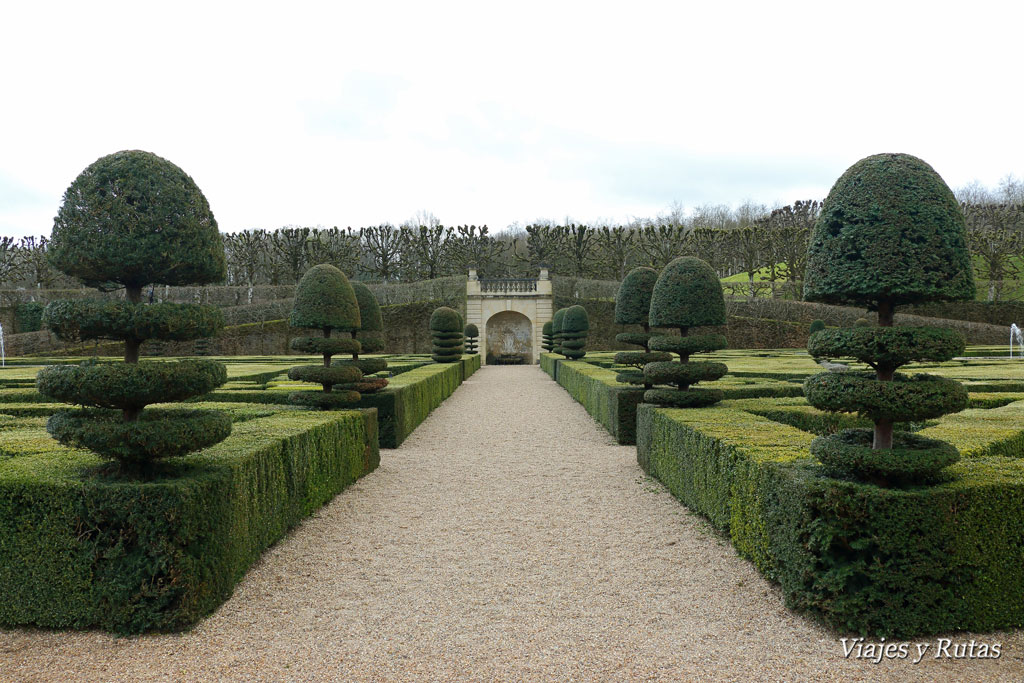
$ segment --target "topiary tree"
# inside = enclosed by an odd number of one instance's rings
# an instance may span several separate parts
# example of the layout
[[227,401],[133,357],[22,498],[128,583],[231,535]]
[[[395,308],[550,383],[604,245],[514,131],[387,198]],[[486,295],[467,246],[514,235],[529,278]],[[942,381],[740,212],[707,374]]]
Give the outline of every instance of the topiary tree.
[[819,319],[815,319],[817,320],[812,321],[810,325],[809,334],[813,334],[816,332],[826,329],[825,322]]
[[464,335],[466,342],[465,346],[467,354],[473,355],[477,354],[477,341],[479,334],[479,330],[477,326],[471,323],[466,325],[464,329]]
[[874,430],[848,430],[812,441],[811,451],[833,476],[853,476],[882,485],[932,481],[960,456],[951,444],[906,433],[894,433],[894,423],[934,418],[963,409],[969,401],[965,389],[955,381],[927,375],[905,376],[894,371],[910,361],[947,361],[964,350],[964,338],[955,330],[923,327],[893,327],[896,306],[931,301],[974,300],[975,290],[963,215],[950,189],[926,162],[907,154],[879,154],[858,161],[837,180],[824,204],[810,241],[804,296],[806,300],[863,306],[877,313],[878,327],[862,326],[818,332],[809,341],[808,350],[815,357],[852,357],[871,366],[873,373],[825,373],[809,377],[804,386],[808,402],[822,410],[859,413],[875,422]]
[[223,326],[223,316],[216,307],[190,304],[141,303],[144,286],[206,284],[225,279],[225,256],[217,225],[205,197],[190,177],[174,164],[151,153],[135,150],[106,155],[87,167],[69,186],[54,222],[48,258],[57,269],[104,291],[124,287],[125,301],[74,300],[53,302],[44,310],[43,321],[61,340],[114,339],[125,343],[124,363],[89,362],[44,368],[37,376],[37,390],[48,398],[86,407],[82,410],[58,412],[48,419],[47,431],[62,444],[89,449],[114,462],[116,471],[126,476],[148,476],[159,460],[199,450],[225,439],[231,432],[230,416],[214,411],[159,409],[143,410],[152,403],[180,401],[207,393],[228,380],[224,364],[203,359],[139,362],[139,348],[146,339],[182,341],[213,337]]
[[[289,379],[321,384],[322,391],[302,391],[289,394],[289,401],[294,404],[329,410],[357,404],[361,399],[360,393],[350,388],[334,390],[336,385],[349,386],[361,380],[363,372],[356,366],[332,366],[331,357],[342,352],[356,354],[362,349],[354,335],[361,327],[360,311],[354,290],[343,272],[331,264],[320,264],[309,269],[298,283],[289,322],[292,327],[321,330],[322,336],[299,337],[292,340],[291,348],[297,351],[322,355],[322,365],[306,365],[291,367],[288,372]],[[353,333],[350,338],[330,336],[333,331]]]
[[690,355],[725,348],[727,344],[724,335],[712,333],[692,336],[688,334],[691,327],[722,325],[726,323],[725,305],[721,285],[716,273],[705,261],[692,257],[680,257],[669,263],[659,276],[652,293],[649,321],[653,327],[679,327],[680,336],[659,335],[650,338],[649,347],[654,350],[678,354],[680,361],[655,361],[644,366],[644,377],[653,384],[666,384],[676,386],[675,390],[653,389],[645,391],[644,402],[679,407],[699,407],[721,402],[725,394],[719,389],[691,389],[692,385],[702,381],[714,381],[728,372],[726,364],[714,362],[689,362]]
[[380,307],[374,295],[363,282],[353,281],[351,285],[355,295],[359,310],[360,324],[358,330],[351,331],[352,336],[362,348],[352,352],[352,359],[334,360],[331,367],[356,367],[362,374],[362,378],[356,382],[341,384],[335,389],[356,391],[361,394],[375,393],[385,388],[390,382],[387,378],[369,376],[385,371],[388,366],[387,358],[359,358],[360,352],[377,353],[383,348],[383,322]]
[[862,317],[855,320],[854,325],[856,327],[870,327],[871,325],[870,321],[866,318]]
[[652,294],[659,274],[654,268],[640,267],[630,271],[620,285],[615,302],[614,323],[622,325],[640,325],[643,332],[624,332],[616,335],[616,341],[642,347],[644,351],[623,351],[616,353],[614,359],[617,364],[632,366],[633,369],[620,371],[616,378],[619,383],[643,385],[646,390],[653,389],[653,384],[644,377],[643,368],[647,363],[672,361],[671,354],[664,352],[651,352],[649,348],[650,332],[649,313]]
[[552,330],[553,352],[564,355],[564,351],[561,346],[563,338],[563,325],[566,309],[560,309],[553,314],[552,325]]
[[542,347],[545,352],[552,352],[554,348],[553,331],[553,321],[548,321],[543,324],[542,331]]
[[444,363],[456,362],[460,360],[463,353],[463,320],[458,312],[448,307],[438,307],[431,316],[429,325],[432,336],[432,358],[435,362]]
[[585,347],[589,329],[589,320],[587,312],[582,305],[574,305],[566,309],[562,323],[562,340],[561,345],[563,355],[572,360],[577,360],[585,356]]

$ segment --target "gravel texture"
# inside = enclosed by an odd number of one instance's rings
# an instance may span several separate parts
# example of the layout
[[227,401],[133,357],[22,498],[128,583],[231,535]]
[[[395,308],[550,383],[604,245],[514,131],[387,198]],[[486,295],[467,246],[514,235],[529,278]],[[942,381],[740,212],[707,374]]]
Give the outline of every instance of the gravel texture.
[[634,448],[619,446],[567,394],[536,367],[495,366],[479,370],[397,450],[383,451],[382,467],[347,490],[265,554],[224,606],[189,633],[122,638],[94,632],[0,631],[0,680],[29,680],[683,680],[1021,680],[1024,676],[1024,632],[949,636],[955,642],[1001,643],[999,660],[934,659],[937,638],[920,639],[931,644],[930,653],[916,666],[911,659],[874,663],[844,659],[838,636],[785,609],[780,593],[703,520],[691,513],[637,467]]

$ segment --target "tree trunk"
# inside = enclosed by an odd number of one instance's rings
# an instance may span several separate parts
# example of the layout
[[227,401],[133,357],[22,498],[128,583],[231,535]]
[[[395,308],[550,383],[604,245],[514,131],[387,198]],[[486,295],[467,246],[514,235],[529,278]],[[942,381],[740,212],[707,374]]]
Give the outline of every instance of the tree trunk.
[[[137,339],[125,339],[125,363],[139,363],[140,348],[142,341]],[[141,302],[142,289],[141,286],[126,286],[126,298],[130,303],[137,304]]]
[[[877,450],[892,449],[894,422],[890,419],[882,419],[875,423],[872,449]],[[894,307],[890,301],[880,301],[878,311],[878,322],[880,327],[892,327],[894,318]],[[892,382],[895,367],[888,365],[879,365],[876,369],[876,380]]]

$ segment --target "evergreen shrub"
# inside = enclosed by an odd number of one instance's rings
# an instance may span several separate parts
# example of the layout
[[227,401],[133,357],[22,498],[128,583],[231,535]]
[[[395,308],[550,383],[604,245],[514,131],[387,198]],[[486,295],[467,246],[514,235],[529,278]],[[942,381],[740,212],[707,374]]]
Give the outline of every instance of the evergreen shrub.
[[477,326],[471,323],[466,325],[464,329],[465,345],[467,354],[473,355],[478,353],[477,348],[477,342],[479,335],[479,330]]
[[575,305],[566,309],[562,324],[562,340],[561,345],[563,355],[572,360],[579,360],[585,356],[585,350],[587,334],[589,330],[589,319],[585,308],[580,305]]
[[874,373],[821,373],[805,380],[807,401],[822,410],[852,412],[873,420],[874,430],[850,430],[816,438],[810,449],[832,476],[855,478],[882,486],[928,483],[941,478],[941,471],[959,458],[954,448],[934,440],[894,433],[894,422],[928,419],[963,410],[968,404],[967,392],[955,381],[922,374],[909,377],[895,371],[911,361],[946,361],[963,352],[965,341],[959,332],[946,328],[892,327],[896,306],[931,301],[972,300],[975,292],[963,214],[954,196],[939,175],[925,162],[907,154],[878,154],[855,163],[836,182],[825,201],[810,241],[804,299],[832,304],[856,304],[878,313],[878,328],[861,318],[853,328],[820,331],[809,339],[808,350],[815,357],[851,357],[872,367]]
[[47,258],[55,268],[102,290],[124,287],[125,301],[54,301],[43,312],[42,321],[60,338],[67,341],[110,339],[125,341],[124,364],[95,363],[46,367],[37,376],[37,389],[48,398],[84,406],[90,410],[64,411],[49,417],[48,432],[62,444],[89,449],[111,460],[121,475],[153,476],[156,460],[203,449],[227,437],[231,430],[230,416],[218,412],[179,411],[143,413],[145,406],[159,402],[178,401],[203,394],[227,381],[226,368],[215,361],[194,359],[171,364],[139,360],[140,347],[145,340],[190,340],[213,336],[223,327],[223,317],[216,307],[165,303],[142,304],[142,289],[148,285],[189,285],[223,281],[225,274],[225,256],[217,225],[206,199],[190,177],[171,162],[144,151],[125,151],[102,157],[85,169],[68,187],[54,224]]
[[548,321],[543,324],[542,331],[542,348],[544,351],[549,353],[553,351],[554,346],[553,333],[553,321]]
[[383,377],[370,377],[370,375],[385,371],[389,365],[385,358],[359,359],[359,352],[372,353],[383,349],[383,326],[381,310],[375,296],[365,284],[357,281],[351,283],[358,303],[360,323],[358,330],[351,330],[353,340],[358,341],[361,348],[350,351],[352,358],[332,361],[332,366],[357,368],[361,373],[361,378],[354,382],[349,381],[338,386],[336,390],[351,391],[366,394],[378,392],[388,386],[389,380]]
[[460,361],[464,349],[463,320],[458,312],[448,307],[438,307],[431,316],[429,326],[431,331],[433,348],[431,357],[435,362],[444,363],[452,363]]
[[[323,359],[322,365],[308,365],[292,367],[288,371],[288,379],[321,384],[322,391],[295,392],[289,395],[289,401],[296,405],[329,410],[355,406],[360,402],[360,393],[348,387],[362,380],[363,372],[356,366],[332,366],[331,359],[335,353],[359,353],[361,346],[355,335],[360,328],[360,311],[355,292],[344,273],[331,264],[320,264],[309,269],[303,276],[296,288],[294,303],[289,322],[292,327],[318,329],[322,332],[322,337],[309,336],[292,339],[292,349],[308,352],[319,352]],[[349,332],[352,338],[331,338],[332,331]]]
[[647,363],[672,361],[671,354],[664,352],[651,352],[649,347],[650,335],[649,315],[651,298],[659,275],[655,269],[647,267],[639,267],[630,271],[623,280],[616,295],[615,303],[614,322],[620,325],[641,325],[642,332],[624,332],[616,335],[616,341],[642,347],[644,351],[623,351],[615,354],[613,361],[617,364],[630,366],[631,369],[619,371],[617,382],[643,386],[645,390],[653,389],[653,384],[644,377],[643,368]]
[[677,354],[680,361],[656,361],[645,364],[643,374],[648,383],[655,385],[674,385],[674,389],[650,389],[645,392],[644,401],[661,405],[685,408],[709,405],[721,401],[725,395],[718,389],[691,389],[692,385],[702,381],[712,381],[725,375],[728,370],[724,364],[711,362],[690,362],[690,355],[726,348],[726,341],[724,335],[711,333],[689,337],[690,327],[717,326],[726,324],[725,303],[720,281],[713,269],[702,260],[692,257],[680,257],[670,262],[658,277],[651,294],[649,324],[658,327],[677,327],[681,336],[658,335],[649,339],[650,350]]

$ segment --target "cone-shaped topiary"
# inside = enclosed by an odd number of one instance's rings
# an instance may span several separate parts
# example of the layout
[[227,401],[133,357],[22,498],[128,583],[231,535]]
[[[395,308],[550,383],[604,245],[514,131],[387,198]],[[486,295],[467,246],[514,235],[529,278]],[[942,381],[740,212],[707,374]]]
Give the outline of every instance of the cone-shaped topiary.
[[589,328],[589,320],[587,312],[582,305],[574,305],[566,309],[562,323],[562,341],[561,345],[563,355],[572,360],[579,360],[585,356],[585,349]]
[[351,335],[359,344],[361,348],[351,352],[351,359],[332,360],[332,367],[356,367],[362,374],[362,378],[356,382],[342,384],[334,388],[334,391],[355,391],[361,394],[375,393],[385,388],[390,383],[387,378],[369,376],[385,371],[388,365],[386,358],[359,358],[359,353],[377,353],[383,348],[383,325],[380,307],[374,295],[365,284],[357,281],[351,283],[359,309],[360,329],[351,331]]
[[463,353],[463,320],[458,312],[448,307],[438,307],[433,313],[430,319],[430,330],[432,335],[433,347],[432,359],[436,362],[443,363],[456,362],[460,360]]
[[542,331],[542,347],[545,352],[552,352],[554,348],[553,331],[553,321],[548,321],[543,324]]
[[823,320],[815,319],[810,325],[809,334],[813,334],[816,332],[826,329],[826,326]]
[[680,362],[666,361],[651,362],[644,366],[644,376],[650,383],[675,385],[675,390],[657,389],[647,390],[644,395],[644,402],[677,407],[700,407],[719,402],[725,396],[719,389],[691,389],[691,384],[718,379],[729,371],[724,364],[713,362],[689,362],[689,355],[726,348],[726,339],[720,334],[688,335],[690,327],[724,325],[726,321],[724,298],[719,279],[714,271],[705,261],[692,257],[680,257],[669,263],[659,276],[652,292],[649,325],[660,327],[679,327],[681,336],[652,336],[648,345],[652,350],[679,354]]
[[564,355],[564,351],[561,346],[563,338],[563,325],[566,309],[562,308],[554,313],[552,321],[552,330],[553,352]]
[[86,448],[114,461],[120,474],[148,476],[158,459],[186,454],[219,442],[231,434],[230,416],[213,411],[143,410],[152,403],[179,401],[206,393],[227,381],[226,368],[219,362],[195,359],[173,362],[139,361],[140,345],[147,339],[184,341],[212,337],[223,327],[223,316],[216,307],[187,304],[142,304],[142,288],[149,284],[186,285],[221,281],[225,274],[225,258],[217,224],[202,193],[189,176],[171,162],[145,151],[125,151],[102,157],[84,170],[70,185],[54,223],[48,258],[56,268],[104,291],[118,285],[125,286],[125,301],[54,301],[44,310],[43,321],[61,340],[117,339],[125,343],[125,362],[51,366],[37,374],[37,389],[49,398],[88,407],[84,410],[59,412],[47,420],[48,431],[62,444]]
[[860,413],[875,422],[874,430],[850,430],[813,440],[811,451],[833,476],[852,476],[884,486],[933,481],[942,476],[940,471],[960,458],[955,448],[946,443],[910,434],[894,433],[894,423],[934,418],[964,409],[969,401],[965,389],[955,381],[927,375],[905,376],[894,371],[910,361],[946,361],[963,351],[965,341],[958,332],[945,328],[893,327],[894,310],[898,305],[918,302],[974,299],[975,287],[966,241],[964,218],[954,196],[939,175],[925,162],[907,154],[880,154],[858,161],[839,178],[823,205],[810,242],[804,299],[829,303],[861,305],[878,313],[878,327],[858,323],[851,328],[820,331],[810,338],[808,349],[813,357],[852,357],[873,367],[874,373],[824,373],[807,378],[803,387],[809,403],[822,410]]
[[[297,286],[290,321],[291,326],[319,329],[323,336],[298,337],[292,340],[291,348],[302,352],[320,354],[323,359],[322,365],[306,365],[293,367],[288,370],[288,379],[322,384],[322,391],[293,392],[289,396],[289,401],[294,404],[331,410],[356,404],[362,399],[358,391],[341,387],[361,381],[363,373],[357,366],[331,366],[331,356],[341,353],[357,353],[362,349],[354,334],[360,329],[361,319],[355,292],[344,273],[331,264],[321,264],[308,269]],[[332,331],[351,332],[353,337],[331,337]]]
[[477,340],[479,336],[479,328],[474,324],[471,323],[466,325],[464,329],[465,345],[465,349],[467,354],[473,355],[477,354]]
[[656,269],[645,267],[639,267],[630,271],[620,285],[615,302],[615,323],[623,325],[640,325],[643,332],[624,332],[616,335],[616,341],[642,347],[644,351],[624,351],[616,353],[614,359],[617,364],[632,366],[633,369],[620,371],[616,378],[618,382],[643,386],[648,390],[653,388],[653,384],[645,379],[643,369],[647,363],[672,360],[672,355],[665,352],[651,352],[649,348],[650,332],[649,315],[651,299],[658,276]]

